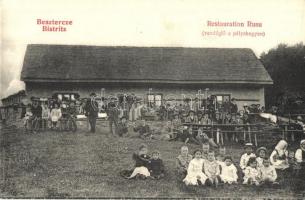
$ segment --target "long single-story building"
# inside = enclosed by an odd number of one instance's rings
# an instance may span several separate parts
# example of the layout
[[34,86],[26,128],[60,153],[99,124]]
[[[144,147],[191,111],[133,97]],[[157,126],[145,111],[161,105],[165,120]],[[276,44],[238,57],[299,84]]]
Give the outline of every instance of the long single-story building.
[[273,83],[272,79],[260,61],[255,55],[251,49],[243,48],[193,48],[171,47],[141,47],[107,46],[61,45],[30,44],[26,50],[21,77],[25,83],[27,96],[49,97],[53,96],[75,98],[75,94],[81,97],[88,97],[91,92],[103,95],[133,94],[143,97],[145,102],[156,101],[157,104],[164,100],[200,97],[204,98],[210,95],[216,95],[218,101],[229,100],[234,97],[240,109],[244,103],[251,104],[259,104],[263,107],[265,103],[264,94],[264,87]]

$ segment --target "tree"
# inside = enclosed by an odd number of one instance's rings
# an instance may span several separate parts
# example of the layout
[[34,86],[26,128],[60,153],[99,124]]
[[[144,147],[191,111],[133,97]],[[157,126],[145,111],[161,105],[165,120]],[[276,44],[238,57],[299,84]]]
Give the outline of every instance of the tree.
[[279,44],[276,48],[270,49],[267,53],[263,52],[260,57],[262,62],[269,73],[275,84],[266,88],[266,106],[269,107],[275,105],[281,107],[287,107],[288,103],[296,99],[305,101],[305,47],[302,42],[298,44],[291,46],[284,44]]

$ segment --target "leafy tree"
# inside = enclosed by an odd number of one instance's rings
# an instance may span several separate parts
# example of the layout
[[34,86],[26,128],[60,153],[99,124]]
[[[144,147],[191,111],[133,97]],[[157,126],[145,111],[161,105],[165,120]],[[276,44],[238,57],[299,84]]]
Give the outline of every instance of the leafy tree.
[[273,105],[279,106],[283,110],[287,111],[287,107],[292,104],[296,101],[305,101],[305,47],[303,43],[299,43],[292,46],[289,46],[285,44],[279,44],[276,48],[270,49],[267,53],[263,52],[260,57],[262,62],[266,68],[273,80],[274,84],[266,88],[266,106],[269,107]]

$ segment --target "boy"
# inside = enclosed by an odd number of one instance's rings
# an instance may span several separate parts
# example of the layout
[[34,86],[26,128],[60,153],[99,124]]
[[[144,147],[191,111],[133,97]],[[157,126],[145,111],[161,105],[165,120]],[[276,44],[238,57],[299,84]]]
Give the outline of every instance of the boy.
[[164,171],[165,173],[163,161],[160,158],[160,152],[156,150],[152,152],[152,159],[151,157],[150,162],[148,166],[148,167],[150,174],[150,178],[156,179],[160,179],[160,178],[164,177]]
[[253,144],[251,143],[246,143],[244,148],[245,152],[241,157],[240,162],[240,167],[242,170],[243,171],[244,171],[248,164],[248,162],[251,157],[256,158],[256,156],[253,152]]

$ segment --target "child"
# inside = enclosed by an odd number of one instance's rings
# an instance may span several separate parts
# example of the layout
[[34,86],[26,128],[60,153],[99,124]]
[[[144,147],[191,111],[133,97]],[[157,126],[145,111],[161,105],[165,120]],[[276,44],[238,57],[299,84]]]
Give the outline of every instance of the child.
[[224,162],[224,158],[226,154],[226,148],[222,146],[220,146],[218,151],[218,155],[216,156],[216,160],[220,166],[220,172],[222,171],[222,167],[225,163]]
[[257,149],[256,152],[257,157],[256,160],[258,165],[258,169],[259,168],[263,166],[263,160],[266,158],[267,154],[267,149],[265,147],[261,147]]
[[135,168],[132,173],[129,177],[129,179],[136,178],[145,179],[150,176],[150,173],[148,169],[148,165],[150,164],[150,158],[147,154],[148,152],[148,148],[146,144],[141,144],[139,148],[138,152],[133,154],[133,158],[135,162]]
[[218,163],[215,159],[215,156],[214,151],[210,151],[208,154],[208,157],[206,161],[205,159],[204,166],[204,172],[208,178],[208,180],[211,185],[215,185],[217,187],[219,183],[220,177],[220,168]]
[[300,144],[300,148],[296,150],[295,155],[295,159],[298,166],[297,173],[297,174],[302,175],[304,176],[305,172],[305,140],[301,140]]
[[26,112],[24,117],[23,120],[23,124],[26,132],[32,128],[31,125],[31,119],[33,115],[31,111],[31,107],[29,104],[26,108]]
[[257,169],[257,165],[256,158],[254,157],[250,157],[248,161],[248,165],[247,166],[244,170],[244,179],[243,184],[247,184],[251,185],[256,184],[254,185],[259,185],[259,175],[260,175],[258,170]]
[[196,150],[194,153],[194,159],[191,160],[188,167],[187,174],[183,181],[186,185],[197,185],[201,184],[204,185],[207,179],[207,176],[202,172],[204,159],[202,159],[202,155],[201,150]]
[[253,144],[251,143],[246,143],[244,149],[245,149],[245,153],[241,156],[240,163],[240,167],[242,170],[243,171],[245,170],[248,165],[248,162],[251,157],[254,158],[256,157],[254,153],[253,152]]
[[220,176],[221,180],[225,183],[231,184],[233,183],[237,183],[238,176],[237,173],[237,169],[233,163],[232,158],[233,157],[227,156],[224,159],[224,164],[223,164]]
[[204,143],[209,143],[213,148],[217,148],[218,146],[213,139],[214,138],[209,138],[207,134],[205,134],[207,133],[203,131],[203,127],[200,127],[198,130],[198,135],[197,133],[196,139],[199,143],[201,145]]
[[192,159],[193,158],[191,154],[188,153],[189,151],[187,146],[182,146],[181,149],[181,154],[177,157],[176,161],[176,165],[178,173],[178,175],[185,177],[187,175],[187,171],[189,164]]
[[159,179],[163,177],[164,177],[164,167],[163,162],[160,158],[160,154],[159,151],[153,151],[152,154],[152,158],[150,159],[150,163],[148,165],[149,170],[150,174],[150,177],[154,179]]
[[277,174],[275,168],[270,164],[270,160],[268,158],[264,158],[262,167],[259,168],[260,179],[261,183],[269,183],[276,184]]
[[295,156],[295,152],[290,150],[288,152],[288,162],[289,166],[288,170],[292,176],[298,175],[298,170],[299,172],[300,167],[297,162]]
[[50,115],[52,124],[52,128],[56,128],[57,126],[57,124],[59,120],[62,116],[61,110],[58,105],[59,104],[55,103],[54,107],[51,112]]
[[124,116],[122,117],[121,118],[121,119],[118,124],[118,128],[117,132],[120,137],[121,137],[126,134],[128,133],[128,126],[127,121],[125,116]]
[[141,120],[141,124],[138,126],[134,128],[134,131],[139,133],[140,138],[145,139],[146,137],[150,137],[151,135],[151,133],[150,128],[148,124],[146,124],[146,120],[142,119],[144,120]]
[[42,103],[42,130],[46,130],[48,126],[48,122],[50,117],[50,110],[45,102],[43,105]]
[[224,158],[225,158],[223,154],[218,153],[216,157],[216,160],[220,167],[220,169],[221,171],[222,167],[225,163],[224,162]]
[[205,143],[203,144],[202,145],[202,157],[203,159],[207,159],[209,151],[210,151],[210,148],[209,143]]
[[288,150],[287,152],[288,143],[284,140],[280,140],[276,146],[274,150],[271,154],[270,159],[271,163],[275,168],[276,169],[284,170],[288,168],[289,167],[288,160]]

